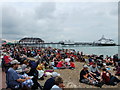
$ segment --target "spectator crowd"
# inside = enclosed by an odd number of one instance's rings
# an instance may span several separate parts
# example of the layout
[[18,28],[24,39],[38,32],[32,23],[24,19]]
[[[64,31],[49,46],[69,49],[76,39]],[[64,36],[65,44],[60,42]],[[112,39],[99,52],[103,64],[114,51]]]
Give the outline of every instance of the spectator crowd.
[[[69,69],[74,70],[76,67],[75,62],[77,62],[84,63],[83,67],[80,68],[84,68],[80,71],[80,77],[79,82],[91,85],[94,85],[98,87],[102,87],[104,84],[109,85],[116,85],[120,82],[119,78],[116,77],[119,76],[120,76],[120,61],[118,57],[118,54],[113,55],[113,57],[109,56],[104,57],[103,55],[97,56],[99,55],[87,55],[83,54],[83,52],[76,51],[72,49],[59,49],[48,47],[47,48],[43,47],[33,47],[13,46],[2,46],[1,49],[0,54],[1,52],[1,57],[2,71],[6,73],[6,83],[7,87],[5,88],[15,89],[17,90],[22,88],[28,90],[26,89],[30,89],[34,90],[40,88],[38,89],[45,90],[53,90],[56,88],[59,90],[61,90],[66,87],[65,86],[63,83],[64,78],[61,78],[60,74],[54,71],[57,69]],[[52,76],[44,83],[44,86],[41,86],[40,82],[37,81],[40,80],[44,80],[48,75]],[[111,68],[109,67],[113,67],[113,70],[116,71],[115,75],[114,75],[110,72]],[[31,60],[31,58],[33,58],[36,60]]]

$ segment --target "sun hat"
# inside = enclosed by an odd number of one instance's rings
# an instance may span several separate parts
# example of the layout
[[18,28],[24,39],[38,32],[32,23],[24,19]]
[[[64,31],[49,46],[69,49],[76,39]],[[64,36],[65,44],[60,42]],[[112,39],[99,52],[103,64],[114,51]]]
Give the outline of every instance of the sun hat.
[[56,72],[52,72],[52,77],[56,77],[61,75]]
[[61,59],[61,61],[64,61],[64,59]]
[[88,66],[86,65],[82,66],[85,68],[88,68]]
[[19,64],[21,63],[16,60],[12,60],[10,63],[13,65],[14,64]]

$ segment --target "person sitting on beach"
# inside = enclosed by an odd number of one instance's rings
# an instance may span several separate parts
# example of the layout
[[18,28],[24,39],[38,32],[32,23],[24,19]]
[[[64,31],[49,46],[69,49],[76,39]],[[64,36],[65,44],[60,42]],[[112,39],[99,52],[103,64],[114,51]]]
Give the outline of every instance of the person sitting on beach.
[[55,86],[55,77],[59,76],[61,75],[56,72],[53,72],[52,75],[52,77],[47,80],[46,81],[44,85],[43,90],[50,90],[51,89],[54,84]]
[[50,63],[49,67],[52,69],[57,69],[57,66],[58,62],[56,58],[53,58]]
[[85,59],[85,62],[88,66],[89,62],[89,58],[88,55],[85,55],[83,58]]
[[120,62],[119,60],[118,65],[116,68],[116,75],[119,76],[120,76]]
[[[22,75],[20,75],[16,71],[17,68],[18,68],[18,64],[20,64],[20,62],[18,62],[17,60],[13,60],[13,61],[11,61],[11,65],[13,66],[11,68],[8,69],[7,73],[6,73],[6,84],[7,84],[7,88],[11,88],[11,89],[19,89],[22,88],[21,84],[24,83],[24,82],[29,79],[32,79],[30,77],[24,77]],[[32,82],[31,82],[32,83]],[[32,84],[31,85],[32,85]]]
[[14,54],[13,58],[17,60],[21,63],[22,61],[21,60],[21,56],[20,52],[16,51],[15,53],[14,51]]
[[39,56],[39,52],[34,58],[37,60],[41,59],[40,54]]
[[70,65],[69,69],[75,69],[75,66],[74,61],[73,63],[70,59],[69,63],[70,61]]
[[104,68],[103,70],[102,68],[101,77],[101,81],[105,83],[103,84],[111,85],[115,85],[120,82],[120,80],[116,77],[112,75],[111,74],[111,73],[106,70],[106,68]]
[[67,57],[66,59],[65,57],[65,62],[66,62],[68,66],[70,66],[70,62],[69,62],[71,59]]
[[4,64],[3,64],[5,71],[5,72],[10,68],[11,64],[9,63],[14,59],[10,57],[9,53],[4,53],[3,60]]
[[22,63],[24,64],[19,65],[16,71],[21,74],[28,73],[30,70],[31,69],[29,65],[29,61],[27,60],[26,60]]
[[32,89],[35,90],[33,89],[38,89],[38,88],[42,89],[42,88],[38,81],[37,82],[39,75],[39,73],[37,69],[36,69],[40,61],[38,60],[39,61],[34,62],[36,61],[29,61],[29,65],[31,69],[30,70],[28,74],[27,72],[27,75],[32,76],[34,77],[32,78],[34,85],[33,83]]
[[61,90],[65,87],[63,83],[63,79],[62,78],[58,76],[58,77],[55,78],[55,85],[50,89],[53,90]]
[[41,62],[37,67],[36,69],[39,70],[45,70],[45,61],[41,61]]
[[21,63],[23,63],[26,59],[27,61],[27,56],[24,54],[22,54],[21,57]]
[[45,71],[45,65],[44,67],[45,62],[44,61],[40,61],[42,62],[37,66],[36,70],[37,68],[38,74],[38,79],[44,80],[44,76],[46,76]]
[[114,54],[116,55],[113,55],[113,61],[115,67],[116,65],[116,64],[118,61],[118,54]]
[[95,78],[99,76],[100,76],[100,72],[98,68],[96,63],[94,63],[89,67],[89,71]]
[[64,62],[63,58],[62,60],[58,62],[57,67],[59,69],[65,69],[66,67],[64,63]]
[[44,80],[44,76],[48,76],[46,74],[46,72],[50,72],[50,73],[54,71],[55,70],[46,70],[45,67],[45,61],[41,61],[41,64],[38,65],[36,69],[37,69],[39,74],[38,77],[40,79]]
[[12,60],[13,59],[9,56],[11,55],[9,55],[5,53],[4,52],[4,57],[3,58],[5,62],[5,64],[10,64],[10,63]]
[[93,75],[90,74],[88,70],[88,66],[86,65],[84,65],[83,68],[80,73],[80,80],[78,80],[82,83],[84,83],[94,85],[100,87],[102,87],[102,84],[96,80],[93,76]]
[[54,65],[56,68],[59,61],[56,59],[54,61]]
[[88,61],[89,59],[89,65],[92,65],[93,64],[93,60],[91,56],[90,55]]
[[55,64],[54,60],[55,59],[51,60],[49,67],[52,69],[53,68],[54,70]]
[[105,58],[107,59],[103,60],[106,64],[107,65],[112,65],[114,63],[111,58]]

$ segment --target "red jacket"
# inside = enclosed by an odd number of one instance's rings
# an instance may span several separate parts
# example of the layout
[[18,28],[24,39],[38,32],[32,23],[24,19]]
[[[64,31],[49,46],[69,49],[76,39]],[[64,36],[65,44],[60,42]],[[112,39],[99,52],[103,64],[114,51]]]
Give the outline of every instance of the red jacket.
[[10,61],[9,56],[4,56],[4,58],[3,58],[5,62],[5,64],[7,64],[11,62],[11,59]]
[[103,72],[102,74],[102,78],[105,83],[109,83],[110,79],[110,76],[106,75],[109,74],[107,72]]
[[70,66],[75,68],[75,64],[72,62],[70,62]]

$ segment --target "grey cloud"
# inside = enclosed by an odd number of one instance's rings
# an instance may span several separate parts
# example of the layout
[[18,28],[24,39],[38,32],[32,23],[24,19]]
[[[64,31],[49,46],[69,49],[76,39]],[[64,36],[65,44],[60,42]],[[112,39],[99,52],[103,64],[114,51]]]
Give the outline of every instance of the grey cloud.
[[81,40],[88,41],[93,41],[98,38],[98,39],[104,34],[108,37],[115,38],[115,37],[117,30],[117,15],[114,13],[118,12],[116,10],[116,2],[115,4],[113,3],[57,3],[52,2],[44,3],[34,3],[33,7],[32,5],[31,7],[28,2],[27,5],[29,6],[26,6],[22,7],[17,4],[18,6],[16,7],[3,9],[3,22],[4,38],[11,39],[19,39],[25,36],[34,37],[39,37],[45,40],[46,41],[59,41],[64,40],[83,41]]
[[10,28],[15,27],[19,25],[20,18],[19,15],[20,17],[19,12],[17,12],[15,8],[9,7],[3,7],[2,10],[2,21],[3,25],[2,23],[3,27],[7,27]]
[[9,7],[2,7],[2,38],[6,38],[12,40],[14,36],[14,38],[15,38],[19,37],[21,33],[24,33],[22,32],[18,29],[20,25],[21,20],[20,22],[20,16],[19,12],[17,12],[15,8]]
[[47,3],[41,3],[40,6],[36,7],[35,12],[36,12],[36,16],[40,19],[48,18],[52,18],[52,14],[54,13],[55,9],[56,9],[55,4],[54,2],[51,2]]

